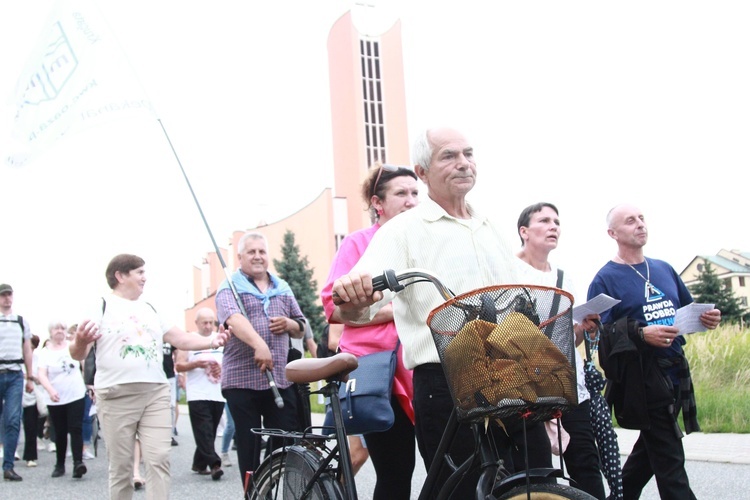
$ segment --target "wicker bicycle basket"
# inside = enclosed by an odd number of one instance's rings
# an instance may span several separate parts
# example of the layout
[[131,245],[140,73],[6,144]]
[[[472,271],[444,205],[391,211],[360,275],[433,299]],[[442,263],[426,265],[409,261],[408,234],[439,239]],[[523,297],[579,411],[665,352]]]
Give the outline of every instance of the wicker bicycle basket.
[[530,421],[547,420],[577,404],[577,396],[572,315],[573,296],[560,289],[533,285],[503,285],[483,288],[454,297],[432,311],[427,319],[457,411],[459,422],[479,422],[489,417],[508,423],[522,416]]

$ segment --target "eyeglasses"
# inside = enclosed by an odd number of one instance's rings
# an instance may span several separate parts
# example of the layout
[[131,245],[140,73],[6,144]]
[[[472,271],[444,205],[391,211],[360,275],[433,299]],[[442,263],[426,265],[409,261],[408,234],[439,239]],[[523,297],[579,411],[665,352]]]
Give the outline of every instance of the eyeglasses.
[[383,170],[390,172],[395,172],[399,170],[399,168],[407,168],[409,167],[404,167],[397,165],[389,164],[383,163],[385,164],[381,164],[378,174],[372,188],[371,192],[371,196],[374,196],[377,190],[381,177]]

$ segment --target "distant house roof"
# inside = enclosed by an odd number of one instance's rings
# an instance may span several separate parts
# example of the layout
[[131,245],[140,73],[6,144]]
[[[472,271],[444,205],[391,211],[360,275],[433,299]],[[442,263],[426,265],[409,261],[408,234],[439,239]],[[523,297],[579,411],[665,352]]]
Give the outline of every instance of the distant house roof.
[[[727,270],[730,273],[746,273],[750,272],[750,267],[745,266],[726,258],[714,255],[702,255],[701,258],[709,262],[714,266],[717,266]],[[744,252],[737,254],[750,259],[750,254]]]

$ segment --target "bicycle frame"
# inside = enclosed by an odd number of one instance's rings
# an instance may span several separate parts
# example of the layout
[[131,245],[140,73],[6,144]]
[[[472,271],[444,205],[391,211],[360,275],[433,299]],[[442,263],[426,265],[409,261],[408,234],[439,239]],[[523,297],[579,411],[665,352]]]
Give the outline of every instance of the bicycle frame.
[[[506,469],[495,448],[494,442],[481,424],[477,423],[471,424],[475,445],[475,451],[459,465],[455,464],[449,451],[458,434],[460,425],[455,407],[449,418],[433,462],[420,492],[419,500],[447,500],[467,474],[479,470],[479,477],[474,491],[476,500],[488,500],[500,489],[503,493],[523,484],[532,489],[540,478],[563,477],[561,469],[547,468],[529,469],[527,465],[524,471],[511,475]],[[333,434],[336,444],[331,448],[314,444],[321,439],[331,440],[331,436],[322,436],[305,433],[284,433],[285,437],[295,438],[298,445],[287,445],[284,449],[286,453],[294,453],[302,443],[302,452],[311,445],[324,452],[320,454],[306,475],[304,485],[299,492],[299,499],[309,498],[314,488],[323,475],[330,472],[329,466],[333,460],[337,460],[337,467],[334,481],[346,499],[354,500],[358,499],[346,432],[340,403],[337,396],[340,382],[334,379],[328,381],[324,387],[312,394],[322,394],[330,399],[335,429]],[[438,490],[438,481],[445,466],[451,472]],[[302,363],[315,360],[300,360],[292,363]],[[282,466],[277,473],[284,474]],[[296,365],[300,367],[309,365]]]
[[322,390],[323,394],[330,399],[335,427],[335,432],[337,445],[331,453],[333,456],[338,449],[339,462],[344,478],[343,484],[345,489],[346,497],[352,500],[357,500],[357,495],[347,435],[346,435],[340,401],[338,397],[339,381],[335,381],[327,384]]
[[[288,432],[265,429],[253,429],[254,434],[279,435],[294,440],[295,444],[288,444],[283,447],[284,465],[290,453],[301,453],[304,457],[306,449],[318,449],[318,454],[312,467],[311,474],[305,480],[299,499],[309,498],[318,482],[324,474],[330,474],[331,470],[329,466],[335,459],[337,465],[334,480],[338,488],[342,488],[346,499],[357,500],[356,487],[349,448],[338,394],[340,383],[339,377],[333,377],[320,389],[310,394],[321,394],[330,400],[334,422],[334,437],[336,444],[330,448],[319,443],[322,441],[331,441],[330,435],[316,435],[309,432],[309,428],[303,432]],[[261,466],[254,472],[251,482],[252,488],[248,490],[248,494],[261,486],[255,482],[255,472],[259,472],[267,461],[272,460],[273,455],[269,455],[261,462]],[[279,469],[279,474],[283,476],[286,464]]]
[[[460,464],[456,466],[448,452],[458,432],[459,424],[455,408],[451,414],[437,451],[436,456],[428,471],[427,475],[419,496],[419,500],[444,500],[449,498],[465,474],[476,467],[481,471],[475,492],[476,500],[485,500],[499,486],[505,486],[509,489],[524,482],[529,483],[532,478],[537,479],[553,477],[562,477],[562,471],[552,468],[544,468],[528,469],[512,475],[504,467],[495,450],[487,432],[478,424],[471,424],[475,442],[475,452]],[[441,473],[444,467],[448,467],[452,472],[441,487],[439,493],[434,491]]]

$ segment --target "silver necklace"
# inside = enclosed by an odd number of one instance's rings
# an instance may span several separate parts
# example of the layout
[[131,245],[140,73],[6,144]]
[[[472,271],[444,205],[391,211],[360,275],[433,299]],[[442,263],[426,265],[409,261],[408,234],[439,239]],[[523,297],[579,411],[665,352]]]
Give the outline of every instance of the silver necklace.
[[655,297],[657,298],[663,295],[654,285],[650,283],[650,268],[647,260],[644,256],[644,261],[646,265],[647,273],[645,277],[632,265],[626,262],[618,255],[619,258],[642,278],[645,282],[645,292],[644,292],[646,299],[651,300]]
[[649,265],[647,259],[643,258],[646,265],[647,272],[647,276],[645,277],[632,265],[628,263],[623,260],[626,264],[640,276],[645,281],[647,286],[651,285],[650,284],[650,270]]

